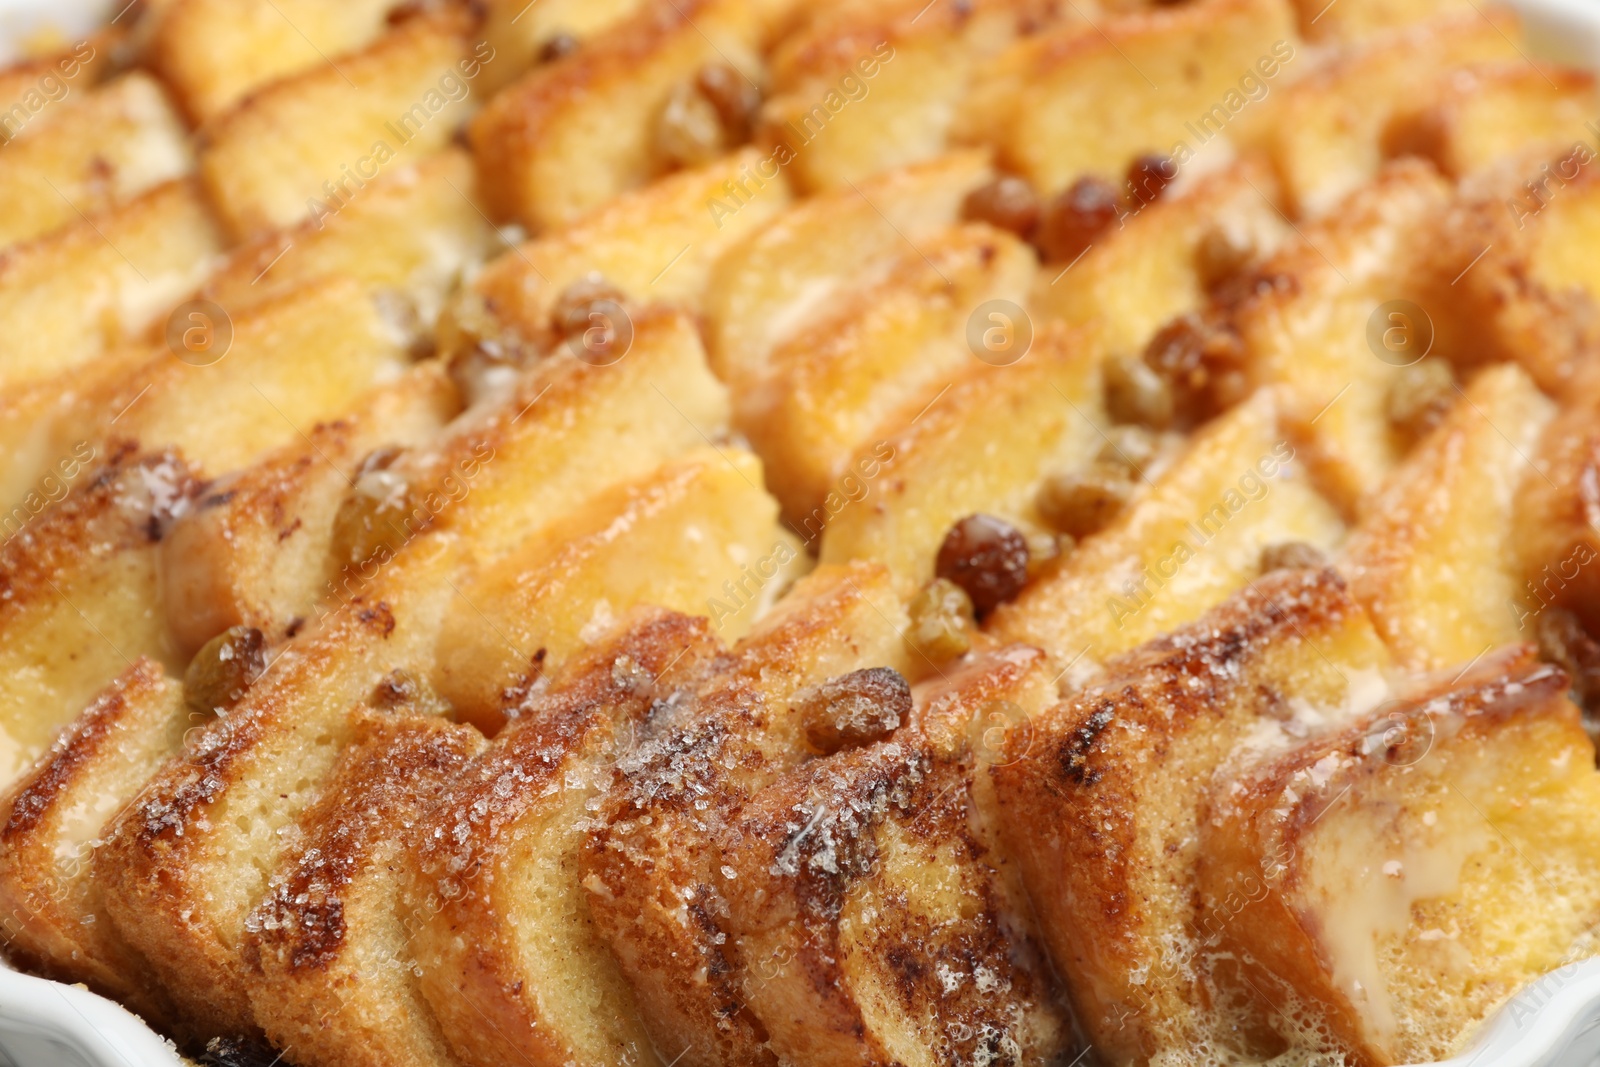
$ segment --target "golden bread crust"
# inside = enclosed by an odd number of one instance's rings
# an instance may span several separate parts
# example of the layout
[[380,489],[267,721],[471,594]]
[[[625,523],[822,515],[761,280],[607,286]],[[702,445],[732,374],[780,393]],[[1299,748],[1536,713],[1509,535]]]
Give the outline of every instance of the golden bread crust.
[[[549,686],[529,695],[487,752],[461,773],[434,813],[421,823],[406,868],[416,957],[423,967],[422,986],[457,1056],[470,1065],[518,1060],[541,1064],[643,1055],[650,1044],[625,986],[587,913],[577,860],[591,819],[586,801],[606,788],[610,767],[636,744],[655,702],[679,699],[722,653],[705,622],[657,610],[622,621],[615,635],[546,680]],[[551,867],[564,893],[524,897],[525,872]],[[555,990],[543,978],[562,965],[584,978],[582,988]],[[570,920],[559,914],[568,900],[575,913]]]
[[1586,731],[1600,737],[1599,270],[1592,75],[1526,63],[1515,15],[1457,0],[1098,0],[347,0],[149,0],[81,44],[0,70],[0,410],[0,793],[0,926],[16,964],[119,997],[200,1059],[346,1067],[962,1065],[1410,1062],[1453,1056],[1514,991],[1600,947],[1600,776]]
[[1333,571],[1283,571],[1268,576],[1198,621],[1108,664],[1104,679],[1042,717],[1033,730],[1028,758],[993,770],[1008,845],[1020,864],[1055,963],[1069,982],[1080,1022],[1097,1045],[1122,1061],[1142,1061],[1163,1049],[1217,1040],[1194,1005],[1199,979],[1181,948],[1194,914],[1190,887],[1198,803],[1209,778],[1282,692],[1308,696],[1320,687],[1326,700],[1354,699],[1349,682],[1321,657],[1334,646],[1350,668],[1380,666],[1388,658],[1342,581]]
[[4,913],[8,951],[37,969],[66,981],[81,982],[130,1004],[151,1019],[170,1020],[172,1011],[139,954],[117,934],[101,900],[102,887],[89,877],[95,832],[126,794],[128,788],[179,746],[186,731],[203,722],[203,717],[184,713],[180,687],[152,660],[142,658],[104,689],[0,800],[0,908]]
[[[277,1046],[299,1048],[310,1059],[371,1065],[448,1065],[454,1062],[439,1026],[431,1016],[409,962],[404,903],[397,871],[419,820],[485,743],[475,729],[445,722],[424,699],[362,715],[320,798],[299,818],[297,855],[288,856],[269,893],[247,920],[244,954],[259,970],[249,989],[255,1016]],[[397,676],[394,684],[401,689],[415,684]]]

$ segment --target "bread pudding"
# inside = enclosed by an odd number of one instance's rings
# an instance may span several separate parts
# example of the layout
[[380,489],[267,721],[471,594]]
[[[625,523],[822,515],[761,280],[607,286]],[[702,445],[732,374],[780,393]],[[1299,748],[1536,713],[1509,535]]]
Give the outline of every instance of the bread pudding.
[[537,0],[139,0],[86,40],[47,42],[0,83],[0,771],[0,927],[11,964],[121,1001],[198,1063],[360,1067],[1202,1064],[1390,1065],[1456,1056],[1519,989],[1600,950],[1600,563],[1599,95],[1591,75],[1534,58],[1514,13],[1458,0]]

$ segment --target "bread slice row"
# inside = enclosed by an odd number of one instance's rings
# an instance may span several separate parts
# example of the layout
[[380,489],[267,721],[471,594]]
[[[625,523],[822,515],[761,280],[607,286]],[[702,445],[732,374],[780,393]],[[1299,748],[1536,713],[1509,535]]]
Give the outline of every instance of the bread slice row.
[[[1504,600],[1588,543],[1586,182],[1567,181],[1510,228],[1490,210],[1524,178],[1489,161],[1548,158],[1588,89],[1509,75],[1498,15],[1405,28],[1428,4],[1321,19],[1306,6],[1239,0],[1082,20],[1050,3],[788,5],[617,4],[464,10],[303,12],[310,38],[278,34],[239,63],[237,23],[203,0],[156,4],[156,62],[197,133],[199,178],[143,175],[18,239],[6,263],[19,324],[62,295],[92,289],[98,312],[30,341],[71,350],[68,369],[23,348],[0,369],[5,491],[21,503],[1,626],[23,669],[52,641],[45,695],[13,694],[14,783],[0,846],[7,937],[30,966],[118,995],[179,1036],[247,1035],[303,1063],[703,1062],[1032,1063],[1077,1056],[1073,1015],[1109,1062],[1145,1064],[1191,1049],[1270,1057],[1291,1046],[1381,1063],[1448,1053],[1515,987],[1584,950],[1594,919],[1581,825],[1594,763],[1557,671],[1495,648],[1525,635]],[[1040,482],[1085,469],[1112,431],[1106,367],[1197,321],[1236,342],[1245,389],[1187,442],[1172,434],[1121,512],[970,633],[970,656],[934,662],[909,637],[908,604],[956,520],[983,511],[1048,541]],[[1246,158],[1180,162],[1180,183],[1102,233],[1075,264],[1046,264],[1022,236],[967,219],[966,195],[1011,168],[1048,196],[1088,174],[1117,183],[1138,155],[1163,151],[1200,93],[1245,99],[1236,70],[1260,74],[1228,136]],[[677,172],[654,144],[664,102],[708,67],[726,62],[772,90],[753,146]],[[1373,306],[1400,297],[1425,307],[1463,388],[1436,431],[1390,428],[1402,373],[1368,345]],[[238,241],[197,293],[227,312],[234,338],[219,362],[186,365],[152,333],[228,241]],[[629,340],[604,367],[560,344],[574,284],[614,286]],[[999,299],[1021,310],[1033,342],[1016,366],[991,366],[971,344],[973,308]],[[52,105],[20,135],[73,174],[85,134]],[[1263,572],[1263,553],[1291,541],[1336,554],[1340,572]],[[787,128],[817,122],[815,94],[830,118],[793,167],[768,165]],[[132,253],[169,256],[173,273],[132,281],[95,228]],[[397,116],[417,129],[369,178],[372,143]],[[491,216],[535,231],[490,266]],[[1221,287],[1208,248],[1242,235],[1245,246]],[[829,111],[828,87],[854,69],[869,91]],[[157,207],[185,240],[136,241]],[[483,103],[465,153],[434,150]],[[1300,36],[1340,41],[1316,75]],[[1482,966],[1496,938],[1528,946],[1514,961]],[[1542,783],[1536,805],[1514,794],[1518,773]],[[1350,919],[1353,899],[1384,916],[1371,929]],[[856,51],[894,43],[867,76]],[[1368,841],[1377,873],[1342,847]],[[1532,850],[1562,869],[1516,866]]]
[[[1102,680],[1036,722],[1029,756],[993,771],[1006,830],[1083,1026],[1115,1062],[1146,1063],[1198,1047],[1219,1058],[1342,1052],[1365,1064],[1416,1062],[1458,1053],[1491,1006],[1535,975],[1587,954],[1599,902],[1587,873],[1596,848],[1580,818],[1599,785],[1592,747],[1566,694],[1567,678],[1522,647],[1427,682],[1401,681],[1371,622],[1333,572],[1287,571],[1272,575],[1204,618],[1113,663]],[[1530,794],[1523,777],[1533,765],[1551,766]],[[1509,957],[1492,946],[1509,936],[1527,948]]]

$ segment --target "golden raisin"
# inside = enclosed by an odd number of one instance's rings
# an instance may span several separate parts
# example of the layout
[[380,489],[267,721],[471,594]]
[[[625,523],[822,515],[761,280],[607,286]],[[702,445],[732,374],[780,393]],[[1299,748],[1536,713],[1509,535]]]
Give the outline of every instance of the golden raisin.
[[598,272],[591,272],[566,287],[557,299],[552,311],[552,326],[557,336],[563,338],[582,333],[592,327],[596,313],[603,313],[601,306],[607,304],[622,305],[627,299],[626,295]]
[[912,710],[912,696],[909,684],[899,672],[887,667],[876,667],[856,671],[831,679],[798,694],[791,700],[791,707],[798,715],[810,746],[822,755],[831,754],[848,747],[857,747],[881,739],[909,720]]
[[1134,495],[1137,485],[1129,469],[1121,464],[1094,463],[1087,470],[1048,477],[1037,496],[1037,507],[1041,517],[1053,527],[1075,538],[1083,538],[1104,529],[1122,512]]
[[964,590],[949,580],[936,578],[923,587],[909,605],[910,626],[908,636],[909,643],[932,663],[939,664],[963,655],[970,649],[970,631],[973,627],[975,611],[971,600]]
[[1319,548],[1304,542],[1292,541],[1265,545],[1260,554],[1259,569],[1262,574],[1288,569],[1320,569],[1328,565],[1328,558]]
[[1203,234],[1196,248],[1196,268],[1202,285],[1208,293],[1216,292],[1243,273],[1258,255],[1252,236],[1238,227],[1220,224],[1212,227]]
[[1071,536],[1059,533],[1039,533],[1028,536],[1029,558],[1027,572],[1027,581],[1032,582],[1054,570],[1059,563],[1076,548],[1076,542]]
[[1029,550],[1026,538],[1016,527],[1001,519],[986,514],[974,514],[963,518],[950,529],[940,547],[936,561],[936,575],[954,583],[966,592],[980,616],[1016,596],[1026,584]]
[[706,163],[718,156],[728,145],[721,114],[715,104],[692,82],[685,82],[674,88],[658,117],[655,128],[655,144],[658,154],[667,165],[690,167]]
[[186,703],[191,711],[207,717],[224,713],[235,705],[265,669],[266,642],[263,633],[255,627],[234,626],[208,641],[191,660],[184,677],[184,694]]
[[1172,320],[1151,339],[1144,353],[1144,362],[1170,385],[1176,421],[1183,425],[1197,424],[1238,402],[1247,388],[1244,345],[1238,334],[1217,316],[1188,312]]
[[414,531],[408,530],[406,523],[411,513],[409,485],[403,475],[389,468],[400,453],[398,449],[381,449],[369,457],[336,514],[334,525],[332,551],[337,566],[362,565],[384,551],[390,556],[406,542]]
[[518,338],[506,335],[493,339],[484,338],[473,340],[449,357],[446,370],[464,404],[470,406],[489,396],[499,395],[534,358],[532,350]]
[[592,366],[607,366],[625,356],[633,340],[633,324],[625,306],[626,296],[597,273],[592,273],[567,287],[552,310],[552,327],[566,350]]
[[1041,210],[1038,196],[1029,180],[1016,176],[1002,176],[972,191],[963,201],[962,214],[964,219],[987,223],[1026,239],[1031,235],[1039,219]]
[[537,58],[539,63],[550,63],[566,57],[577,51],[580,46],[580,41],[572,34],[561,30],[545,40],[541,45],[538,51]]
[[752,133],[762,102],[762,92],[750,79],[733,66],[722,62],[705,65],[696,75],[695,87],[711,104],[717,113],[722,127],[722,145],[729,147],[747,141]]
[[1111,184],[1097,177],[1087,176],[1077,181],[1048,204],[1044,209],[1037,228],[1036,241],[1045,260],[1052,262],[1072,262],[1085,252],[1117,219],[1121,211],[1121,203],[1116,190]]
[[1142,426],[1130,424],[1115,426],[1106,433],[1106,440],[1096,457],[1102,463],[1124,466],[1136,476],[1142,476],[1158,455],[1160,446],[1158,436]]
[[1455,401],[1457,394],[1453,369],[1447,361],[1440,359],[1424,359],[1417,363],[1400,369],[1390,386],[1387,397],[1386,412],[1390,423],[1405,440],[1413,443],[1425,436],[1442,422]]
[[1177,177],[1178,168],[1170,158],[1164,155],[1153,153],[1140,156],[1129,167],[1127,179],[1132,201],[1141,205],[1150,203],[1159,198],[1166,187]]
[[1104,367],[1104,388],[1107,411],[1117,422],[1138,424],[1156,430],[1166,429],[1174,420],[1174,397],[1169,383],[1141,359],[1127,357],[1114,357],[1107,360]]

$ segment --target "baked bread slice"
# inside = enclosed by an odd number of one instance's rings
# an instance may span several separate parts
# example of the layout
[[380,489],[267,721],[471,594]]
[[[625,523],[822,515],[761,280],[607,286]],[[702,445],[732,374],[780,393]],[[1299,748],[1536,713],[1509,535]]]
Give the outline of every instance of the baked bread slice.
[[461,774],[419,828],[403,869],[413,952],[424,992],[459,1061],[474,1066],[506,1063],[627,1062],[650,1055],[650,1037],[635,1006],[633,993],[591,913],[580,860],[615,765],[635,751],[660,703],[680,702],[725,652],[705,620],[650,610],[620,620],[615,631],[547,680],[548,687],[528,692],[513,718],[485,753]]
[[316,216],[293,227],[272,232],[238,246],[208,277],[200,295],[234,314],[309,284],[351,278],[376,295],[387,320],[419,350],[431,347],[433,329],[446,298],[486,258],[495,245],[495,234],[474,203],[475,177],[471,161],[463,152],[448,150],[410,165],[389,168],[336,211]]
[[1246,158],[1214,173],[1196,175],[1192,182],[1162,190],[1162,196],[1138,207],[1137,222],[1108,228],[1074,261],[1051,264],[1040,275],[1029,305],[1042,317],[1057,318],[1093,334],[1110,354],[1140,355],[1160,329],[1179,316],[1204,310],[1212,293],[1270,256],[1292,233],[1278,205],[1275,174],[1258,159]]
[[1521,577],[1514,601],[1520,635],[1550,607],[1575,612],[1590,626],[1600,625],[1600,602],[1597,598],[1596,571],[1591,565],[1600,553],[1600,441],[1596,438],[1594,417],[1600,398],[1593,380],[1582,380],[1569,391],[1529,457],[1542,477],[1524,477],[1513,506],[1515,561]]
[[[1171,9],[1147,1],[437,0],[308,8],[305,0],[152,0],[85,41],[0,71],[0,321],[14,339],[0,361],[0,732],[14,761],[0,836],[0,916],[17,964],[116,994],[195,1054],[317,1064],[794,1064],[1382,1062],[1460,1050],[1494,1007],[1550,966],[1593,953],[1589,896],[1528,874],[1455,803],[1427,801],[1444,831],[1406,832],[1400,874],[1370,885],[1341,840],[1382,836],[1383,820],[1460,769],[1507,835],[1585,885],[1591,759],[1559,687],[1600,711],[1600,619],[1586,565],[1595,545],[1593,178],[1578,149],[1592,78],[1527,62],[1515,18],[1455,0],[1204,0]],[[1279,782],[1333,764],[1360,803],[1308,822],[1272,910],[1240,912],[1227,880],[1279,851],[1272,811],[1329,795]],[[1330,927],[1398,880],[1405,907],[1363,1001]],[[1434,707],[1438,765],[1403,770],[1365,743],[1395,708]],[[1564,675],[1499,646],[1533,635]],[[1489,938],[1519,945],[1489,965]]]
[[445,147],[457,126],[473,109],[468,71],[478,72],[490,51],[466,39],[472,23],[461,9],[447,3],[396,24],[359,51],[317,64],[301,76],[267,84],[206,124],[198,170],[222,218],[236,239],[256,238],[267,231],[339,212],[378,175]]
[[1514,502],[1520,486],[1538,478],[1528,463],[1556,409],[1516,364],[1503,364],[1483,370],[1459,395],[1442,425],[1407,458],[1371,505],[1366,519],[1353,530],[1341,565],[1350,578],[1353,594],[1365,607],[1398,661],[1415,671],[1439,670],[1471,661],[1491,649],[1530,639],[1526,624],[1538,601],[1529,604],[1515,545]]
[[[762,398],[773,375],[771,352],[807,324],[809,316],[836,294],[847,292],[860,278],[871,278],[889,263],[960,219],[963,198],[994,176],[984,152],[968,150],[879,176],[847,191],[841,190],[801,201],[725,254],[713,269],[707,291],[708,345],[715,372],[732,387],[735,397]],[[754,201],[749,193],[725,201],[730,208]],[[767,194],[752,183],[756,197]]]
[[1474,65],[1451,75],[1436,91],[1435,101],[1424,111],[1409,116],[1386,135],[1393,149],[1427,156],[1445,174],[1459,180],[1502,166],[1507,159],[1541,157],[1554,160],[1568,154],[1582,139],[1596,100],[1594,75],[1536,63],[1505,61]]
[[1405,442],[1388,419],[1386,400],[1403,367],[1438,346],[1434,356],[1450,356],[1444,340],[1417,308],[1439,282],[1434,254],[1420,236],[1439,224],[1431,216],[1446,210],[1449,189],[1431,168],[1411,160],[1395,163],[1373,182],[1360,188],[1326,220],[1301,228],[1299,239],[1289,242],[1261,267],[1261,279],[1232,317],[1246,353],[1247,374],[1253,385],[1282,384],[1285,419],[1325,492],[1349,517],[1360,514],[1362,498],[1377,488],[1403,454]]
[[1037,264],[1033,250],[1010,235],[981,224],[965,224],[928,237],[885,263],[882,276],[839,298],[767,355],[767,378],[758,393],[736,394],[736,423],[768,461],[788,518],[797,523],[826,500],[856,452],[906,428],[952,379],[974,361],[967,337],[973,310],[992,300],[1020,306],[1033,282]]
[[764,76],[758,49],[769,21],[794,5],[791,0],[744,3],[728,0],[648,0],[636,15],[565,61],[536,68],[493,100],[471,124],[471,143],[479,159],[490,213],[540,230],[569,223],[598,206],[672,168],[673,160],[657,152],[657,119],[677,85],[691,82],[708,63],[728,68],[735,77],[759,86]]
[[751,148],[696,168],[677,172],[641,189],[615,197],[570,224],[550,228],[482,271],[457,301],[441,331],[441,347],[452,353],[466,353],[474,347],[513,363],[527,346],[546,351],[565,337],[558,318],[586,284],[639,302],[668,302],[698,309],[706,295],[711,268],[788,206],[791,198],[784,177],[775,173],[762,180],[757,168],[762,159]]
[[1582,162],[1589,148],[1580,141],[1554,153],[1536,152],[1499,163],[1466,182],[1451,209],[1438,253],[1440,278],[1455,284],[1440,287],[1434,302],[1444,322],[1456,322],[1474,344],[1462,354],[1479,360],[1516,360],[1547,390],[1559,394],[1584,378],[1590,355],[1600,340],[1600,283],[1586,250],[1592,247],[1600,222],[1600,184],[1593,167]]
[[979,0],[975,4],[928,7],[913,0],[889,0],[873,4],[818,4],[798,28],[786,35],[771,57],[771,93],[763,108],[757,138],[792,173],[795,184],[807,193],[846,187],[881,173],[938,157],[949,148],[963,101],[970,92],[975,72],[1017,40],[1061,23],[1084,24],[1082,13],[1045,0]]
[[67,97],[73,89],[88,90],[102,82],[112,70],[114,53],[127,40],[126,26],[111,25],[102,28],[69,45],[56,42],[7,66],[0,74],[0,142],[9,141]]
[[725,641],[737,640],[798,574],[799,546],[777,525],[777,504],[761,489],[762,467],[749,452],[699,449],[673,460],[644,478],[602,492],[500,561],[469,577],[445,622],[437,655],[437,683],[461,716],[488,725],[508,713],[504,702],[530,669],[554,671],[610,626],[618,607],[644,603],[677,611],[710,613],[714,631]]
[[282,78],[321,66],[332,58],[358,49],[380,35],[386,14],[397,5],[394,0],[362,0],[333,7],[308,0],[256,0],[243,4],[222,3],[217,0],[168,0],[155,15],[148,46],[150,62],[173,87],[190,119],[197,124],[216,118],[253,91]]
[[295,848],[274,877],[269,893],[246,920],[244,955],[255,963],[249,991],[255,1018],[274,1043],[304,1064],[452,1065],[441,1029],[433,1019],[411,962],[407,903],[397,874],[414,828],[485,742],[476,729],[448,722],[439,703],[414,678],[398,672],[382,681],[373,709],[362,713],[319,798],[299,816]]
[[244,949],[247,918],[269,889],[269,878],[289,853],[294,820],[320,796],[341,752],[353,738],[358,708],[387,674],[421,661],[448,592],[402,597],[400,593],[443,585],[439,559],[391,563],[382,580],[293,641],[233,709],[154,775],[140,797],[106,828],[107,843],[94,858],[113,924],[149,960],[176,1003],[183,1035],[192,1040],[255,1032]]
[[693,699],[663,704],[637,748],[619,764],[620,775],[598,806],[581,867],[591,915],[630,985],[655,1046],[674,1056],[692,1047],[699,1063],[777,1063],[759,1024],[746,1007],[740,976],[745,960],[721,919],[724,856],[717,836],[749,798],[804,759],[804,722],[794,703],[796,693],[851,671],[880,665],[909,671],[902,633],[907,623],[890,575],[880,564],[821,568],[803,580],[737,648],[731,661],[700,686]]
[[[1295,57],[1298,40],[1291,11],[1283,0],[1207,0],[1166,9],[1151,7],[1085,23],[1072,18],[997,55],[961,106],[960,135],[997,146],[999,162],[1052,196],[1087,175],[1118,182],[1138,156],[1162,153],[1182,168],[1228,125],[1239,108],[1227,98],[1230,91],[1241,102],[1240,77],[1258,72],[1272,78]],[[1213,116],[1217,107],[1225,117],[1220,124]]]
[[195,167],[194,154],[182,124],[159,82],[146,73],[134,71],[43,108],[8,141],[0,170],[0,248],[34,238],[126,202],[160,184],[192,174]]
[[132,798],[152,769],[181,746],[189,732],[207,721],[210,716],[187,709],[181,684],[150,659],[141,657],[100,692],[32,767],[23,773],[0,801],[0,902],[8,951],[31,967],[64,981],[82,983],[128,1004],[151,1020],[171,1025],[172,1010],[139,954],[122,939],[110,921],[102,896],[103,886],[89,876],[100,829]]
[[352,486],[369,462],[421,444],[438,432],[459,409],[459,398],[440,367],[421,365],[367,395],[360,408],[310,428],[305,437],[249,466],[211,481],[172,526],[162,546],[162,595],[169,627],[180,645],[193,651],[219,633],[236,626],[256,627],[276,640],[291,637],[315,617],[317,605],[341,574],[332,552],[339,513]]
[[185,663],[160,614],[151,609],[160,599],[159,543],[174,514],[186,507],[195,483],[193,470],[172,453],[143,456],[126,449],[101,458],[93,449],[73,460],[76,483],[34,517],[22,510],[23,523],[0,546],[0,625],[6,635],[0,655],[0,725],[5,773],[13,779],[43,752],[57,730],[72,720],[104,686],[145,657],[175,672]]
[[1089,1038],[1111,1062],[1144,1064],[1192,1054],[1221,1059],[1240,1053],[1241,1029],[1208,992],[1208,969],[1194,937],[1199,915],[1193,886],[1202,830],[1200,805],[1215,773],[1231,760],[1277,736],[1348,721],[1386,699],[1391,658],[1362,610],[1333,571],[1285,570],[1268,575],[1196,621],[1109,664],[1103,678],[1033,722],[1025,757],[992,769],[1007,843],[1019,865],[1039,916],[1043,936]]
[[[360,546],[338,586],[322,599],[318,618],[288,645],[235,710],[208,731],[201,744],[162,770],[142,797],[109,831],[110,845],[95,859],[111,892],[113,921],[159,967],[195,1034],[228,1034],[251,1029],[248,962],[242,955],[247,919],[287,854],[286,830],[321,794],[340,752],[352,737],[355,710],[394,669],[425,679],[450,606],[470,560],[492,561],[536,523],[577,507],[599,488],[701,438],[690,416],[715,419],[722,399],[680,317],[640,320],[631,357],[609,367],[591,367],[571,355],[544,362],[493,410],[480,410],[421,453],[390,468],[401,479],[403,504],[390,513],[358,506],[350,521],[377,527],[374,536],[351,534],[346,543]],[[678,397],[675,421],[639,417],[639,411],[674,407],[668,396]],[[571,418],[586,407],[593,417]]]
[[1037,491],[1045,477],[1082,468],[1102,445],[1102,428],[1110,426],[1104,410],[1099,350],[1090,339],[1058,328],[1033,339],[1027,356],[1013,366],[974,366],[895,431],[861,446],[827,496],[798,522],[798,531],[808,545],[818,545],[821,563],[840,563],[855,559],[881,561],[912,588],[919,588],[935,576],[937,550],[954,524],[971,513],[994,515],[1041,536],[1047,528],[1036,512]]
[[1028,585],[1017,599],[996,609],[986,628],[1000,639],[1045,648],[1059,659],[1057,670],[1085,669],[1186,624],[1257,578],[1263,549],[1287,541],[1331,548],[1344,531],[1336,512],[1309,481],[1305,465],[1279,423],[1279,398],[1264,390],[1198,432],[1167,470],[1139,484],[1124,510],[1103,530],[1088,537],[1060,565]]
[[526,72],[533,65],[557,60],[585,41],[604,34],[634,15],[644,6],[645,0],[543,0],[532,8],[513,0],[487,0],[482,35],[503,61],[491,65],[485,72],[487,86],[492,89],[502,88]]
[[141,347],[131,369],[111,360],[105,375],[96,373],[77,395],[77,409],[61,431],[84,433],[90,442],[163,442],[179,450],[208,476],[218,476],[247,466],[280,447],[303,441],[303,432],[346,411],[373,388],[396,376],[408,362],[404,339],[387,325],[377,304],[363,294],[357,282],[343,279],[331,284],[311,284],[249,310],[231,320],[231,343],[225,345],[229,323],[201,309],[184,329],[197,331],[190,360],[177,358],[164,341]]
[[1286,87],[1251,118],[1251,135],[1270,156],[1282,182],[1287,203],[1297,215],[1320,217],[1331,212],[1351,193],[1376,177],[1385,159],[1386,135],[1435,103],[1436,96],[1449,82],[1451,71],[1470,64],[1525,61],[1515,46],[1516,16],[1501,8],[1458,10],[1433,21],[1367,37],[1335,54],[1334,59]]
[[833,729],[809,729],[810,747],[835,750],[788,772],[759,792],[720,834],[728,932],[741,961],[736,979],[778,1062],[879,1063],[1050,1063],[1070,1046],[1070,1023],[1052,991],[1045,963],[1033,949],[1027,901],[995,838],[994,811],[974,786],[997,755],[985,737],[1025,723],[1054,701],[1053,679],[1042,653],[1014,647],[975,658],[912,692],[879,668],[828,681],[798,699]]
[[1600,780],[1577,711],[1566,699],[1567,679],[1558,668],[1535,662],[1529,646],[1481,661],[1467,675],[1413,699],[1388,703],[1344,729],[1266,758],[1238,777],[1219,780],[1202,812],[1198,885],[1218,954],[1240,961],[1229,994],[1248,1000],[1251,986],[1276,1003],[1274,1024],[1286,1035],[1345,1050],[1355,1064],[1431,1062],[1459,1053],[1477,1023],[1513,990],[1594,950],[1597,851],[1589,813],[1600,798]]
[[0,325],[10,339],[0,365],[0,384],[35,381],[77,366],[94,363],[119,346],[143,340],[146,329],[156,323],[207,275],[211,258],[222,250],[222,239],[199,190],[191,179],[164,183],[93,218],[73,218],[75,223],[10,249],[0,263]]

